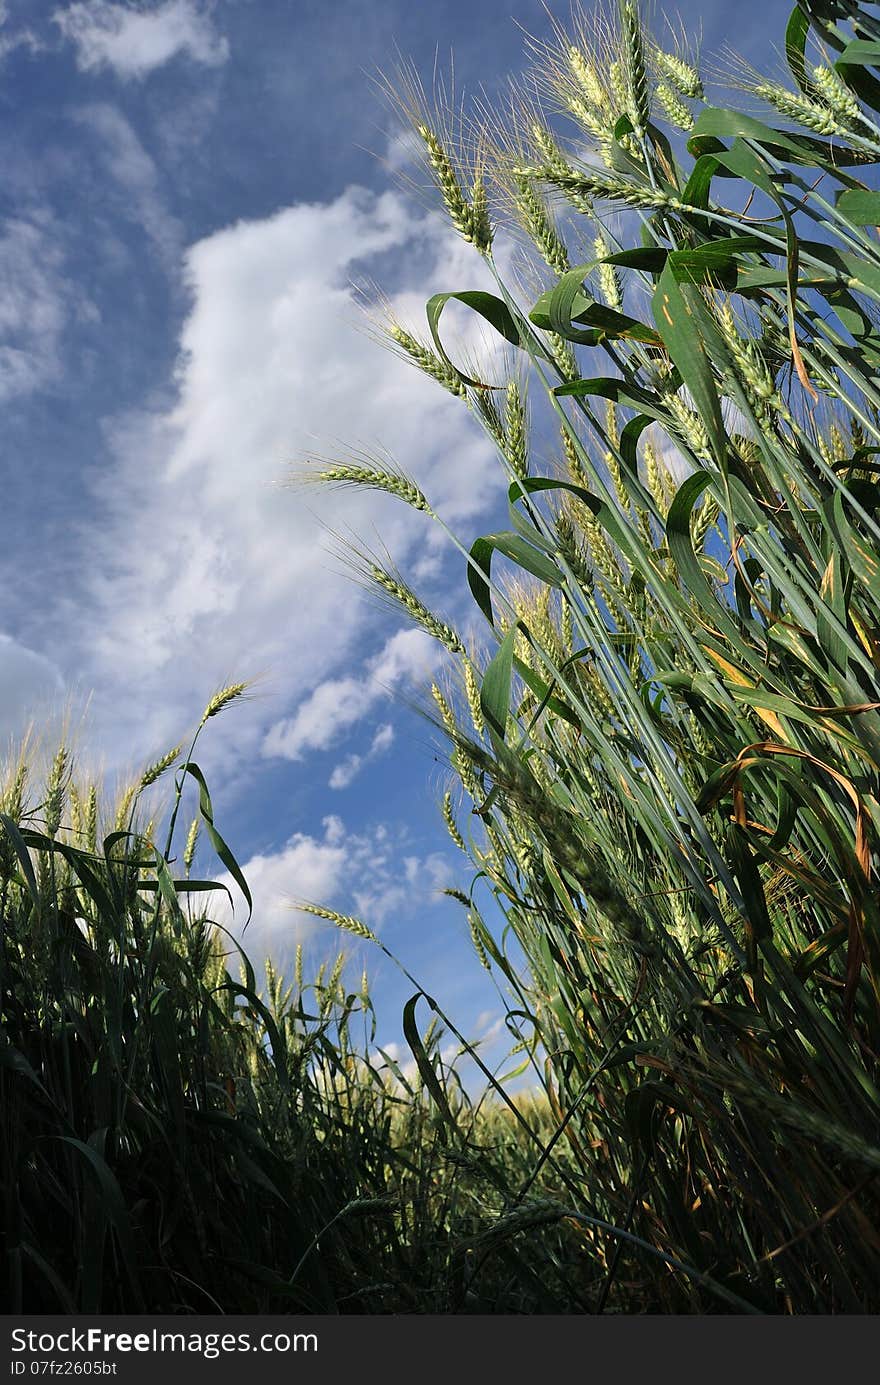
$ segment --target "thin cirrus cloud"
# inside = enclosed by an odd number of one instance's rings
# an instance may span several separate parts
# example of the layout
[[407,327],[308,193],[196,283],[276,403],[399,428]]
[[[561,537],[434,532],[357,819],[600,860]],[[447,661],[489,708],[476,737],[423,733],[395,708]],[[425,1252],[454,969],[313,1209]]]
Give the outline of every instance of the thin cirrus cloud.
[[73,319],[93,316],[97,310],[68,277],[63,246],[50,211],[38,206],[25,214],[5,219],[0,226],[0,403],[30,394],[51,385],[63,375],[64,334]]
[[94,138],[97,165],[106,169],[109,179],[105,181],[105,208],[111,206],[121,220],[142,231],[152,243],[165,267],[173,277],[178,273],[184,236],[183,227],[168,210],[163,195],[159,170],[130,123],[116,106],[109,103],[90,103],[75,108],[71,113],[72,119]]
[[183,54],[196,64],[212,67],[222,65],[229,57],[228,41],[213,27],[210,6],[191,0],[167,0],[151,10],[136,9],[118,0],[79,0],[73,4],[56,10],[51,18],[64,37],[74,45],[78,67],[84,72],[109,68],[121,79],[141,79]]

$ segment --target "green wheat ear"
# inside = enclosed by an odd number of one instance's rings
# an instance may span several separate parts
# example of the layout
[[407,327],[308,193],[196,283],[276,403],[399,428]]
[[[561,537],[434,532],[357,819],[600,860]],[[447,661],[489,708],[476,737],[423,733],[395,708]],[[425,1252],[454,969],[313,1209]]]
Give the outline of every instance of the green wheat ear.
[[140,789],[145,789],[157,781],[177,760],[183,748],[183,742],[179,743],[150,765],[143,771],[140,781]]
[[209,701],[202,716],[202,726],[211,718],[217,716],[226,706],[243,697],[250,684],[244,681],[224,686],[215,693]]
[[315,904],[304,902],[299,902],[295,906],[303,912],[318,918],[331,922],[340,928],[356,936],[373,942],[377,941],[376,935],[362,921],[355,917],[342,914]]
[[653,60],[658,70],[682,96],[696,100],[702,99],[704,94],[703,86],[699,73],[695,67],[677,55],[655,48],[653,52]]
[[386,597],[412,620],[453,654],[463,656],[466,652],[462,640],[453,628],[435,616],[415,594],[396,572],[388,570],[375,563],[368,565],[368,575],[376,589]]
[[387,335],[403,354],[428,376],[439,383],[452,394],[465,398],[467,393],[466,388],[459,374],[444,360],[399,324],[392,319],[387,328]]
[[403,501],[412,508],[430,515],[432,511],[428,501],[419,487],[402,473],[381,468],[377,465],[366,465],[347,463],[338,463],[317,471],[308,473],[305,479],[329,486],[350,486],[381,491]]

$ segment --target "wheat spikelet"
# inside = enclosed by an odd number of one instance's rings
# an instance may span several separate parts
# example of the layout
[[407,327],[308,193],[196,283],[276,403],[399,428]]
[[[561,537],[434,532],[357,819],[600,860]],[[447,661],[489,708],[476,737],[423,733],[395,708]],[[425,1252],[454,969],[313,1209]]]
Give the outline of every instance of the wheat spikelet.
[[93,783],[87,792],[84,814],[84,826],[85,844],[88,851],[94,853],[97,848],[97,821],[98,817],[97,804],[97,788]]
[[54,838],[59,830],[64,809],[70,770],[69,754],[66,747],[61,745],[55,755],[49,773],[46,786],[46,796],[44,813],[46,835]]
[[492,246],[494,232],[490,218],[485,182],[479,173],[474,182],[472,193],[472,236],[475,247],[483,254],[488,254]]
[[466,651],[461,639],[451,626],[439,620],[418,598],[397,574],[388,571],[375,563],[370,563],[369,574],[374,584],[429,634],[439,642],[451,653],[457,655],[464,655]]
[[71,783],[68,794],[70,817],[70,833],[74,839],[81,837],[83,829],[83,804],[77,787]]
[[725,340],[735,368],[735,373],[759,424],[769,430],[774,414],[779,412],[776,386],[760,350],[750,338],[743,338],[729,301],[716,307],[715,314],[725,336]]
[[593,577],[586,555],[586,551],[580,537],[580,527],[575,518],[573,507],[565,501],[557,517],[557,533],[558,551],[565,561],[579,587],[587,591],[592,587]]
[[853,93],[834,68],[823,64],[814,66],[812,70],[813,80],[827,106],[845,123],[853,124],[863,119],[861,109]]
[[[623,297],[620,277],[616,266],[609,264],[603,263],[598,266],[596,271],[601,291],[606,304],[616,311],[621,311],[623,304]],[[596,259],[601,260],[610,253],[608,243],[601,233],[595,237],[593,249]]]
[[183,855],[183,860],[185,871],[188,877],[191,870],[197,846],[200,829],[200,818],[197,814],[193,819],[188,830]]
[[534,121],[530,127],[530,134],[535,148],[540,154],[543,164],[563,173],[569,170],[569,166],[564,154],[551,130],[539,121]]
[[563,427],[560,432],[564,456],[567,469],[572,482],[583,489],[588,489],[588,479],[574,441],[568,429]]
[[571,345],[565,339],[555,332],[548,332],[548,340],[556,366],[565,381],[573,381],[580,378],[580,370]]
[[477,920],[473,911],[469,910],[467,918],[470,935],[473,946],[481,966],[487,971],[491,970],[489,961],[480,933],[480,929]]
[[451,160],[438,136],[427,124],[419,124],[416,129],[425,146],[429,165],[433,172],[445,206],[453,226],[466,241],[473,243],[474,237],[473,212],[465,197]]
[[579,46],[573,44],[568,47],[568,61],[572,74],[580,85],[586,98],[597,112],[609,117],[611,113],[607,93],[599,79],[595,66],[586,57]]
[[300,997],[303,987],[303,964],[304,952],[302,943],[298,942],[296,946],[295,955],[294,977],[297,994]]
[[311,474],[309,479],[322,484],[341,486],[349,485],[378,490],[402,500],[412,508],[430,515],[434,513],[420,488],[404,474],[372,465],[339,463]]
[[553,169],[545,165],[532,166],[522,166],[516,171],[522,176],[539,180],[556,187],[567,194],[574,192],[592,199],[602,199],[612,202],[618,202],[637,209],[649,209],[666,208],[670,210],[683,210],[681,200],[659,189],[641,185],[622,178],[572,170],[564,172]]
[[466,697],[474,729],[480,737],[485,733],[485,722],[482,710],[480,691],[477,679],[477,673],[469,658],[463,661],[463,675]]
[[205,724],[207,720],[217,715],[227,706],[234,701],[242,697],[249,685],[245,682],[238,682],[224,687],[217,691],[209,701],[203,714],[201,725]]
[[627,113],[628,94],[624,64],[621,59],[617,58],[609,65],[609,79],[610,87],[614,97],[614,113],[616,118]]
[[[378,941],[375,934],[360,920],[352,916],[347,916],[308,902],[299,902],[296,907],[310,915],[330,922],[355,936],[374,942]],[[322,972],[319,972],[320,984],[323,980]]]
[[500,410],[495,401],[493,393],[485,389],[473,391],[469,401],[474,411],[480,418],[495,444],[501,453],[506,455],[507,447],[506,431]]
[[457,747],[450,757],[451,766],[456,772],[465,791],[475,804],[483,798],[473,764],[468,755],[461,747]]
[[645,444],[644,454],[648,487],[657,504],[661,514],[665,515],[669,504],[668,488],[669,474],[655,446],[650,441]]
[[25,786],[27,782],[28,770],[26,763],[22,759],[17,766],[12,780],[5,788],[3,794],[3,811],[17,822],[21,819],[23,812]]
[[822,105],[801,93],[796,93],[770,82],[760,81],[751,86],[754,94],[771,105],[783,116],[820,134],[846,136],[850,134],[848,126],[843,124],[839,116],[827,106]]
[[526,409],[520,386],[517,380],[510,380],[506,388],[505,431],[505,451],[515,476],[524,480],[528,474],[528,430]]
[[563,648],[566,658],[570,657],[574,651],[573,631],[572,608],[571,603],[563,591],[560,598],[561,609],[560,620],[560,630]]
[[565,98],[565,104],[569,112],[574,118],[592,137],[599,150],[603,155],[610,152],[612,140],[608,132],[608,123],[598,115],[582,97],[578,92],[569,92]]
[[392,320],[386,329],[388,337],[401,349],[405,356],[427,375],[441,385],[452,394],[462,398],[466,397],[467,391],[458,373],[439,356],[399,324]]
[[678,56],[655,47],[651,55],[655,65],[666,78],[670,81],[680,94],[690,99],[702,99],[704,94],[702,82],[696,68]]
[[447,830],[452,840],[461,851],[467,853],[467,848],[454,816],[451,793],[447,791],[444,795],[442,803],[442,813]]
[[525,177],[518,177],[514,179],[516,190],[514,194],[515,203],[521,224],[549,267],[558,274],[564,274],[570,267],[570,261],[565,245],[558,232],[544,201],[536,192],[531,181]]
[[685,132],[689,132],[693,129],[695,122],[693,114],[673,88],[662,81],[656,88],[656,95],[670,123]]
[[624,0],[622,11],[622,33],[626,65],[628,110],[636,135],[642,137],[650,121],[650,98],[641,23],[637,6],[632,0]]
[[[563,175],[573,172],[561,148],[550,131],[541,122],[533,122],[530,131],[535,149],[540,156],[542,166],[549,168]],[[592,216],[593,211],[592,199],[586,195],[569,190],[569,199],[572,206],[584,215]],[[514,176],[518,176],[514,165]],[[528,174],[523,175],[528,182]]]
[[691,409],[677,393],[670,392],[665,398],[665,402],[672,416],[671,431],[684,442],[699,459],[711,460],[711,447],[708,433],[698,413]]
[[340,980],[344,964],[344,953],[340,952],[337,956],[326,983],[320,1003],[321,1012],[323,1016],[329,1014],[338,997]]
[[605,423],[608,445],[603,455],[614,489],[617,500],[625,514],[630,509],[630,499],[624,479],[619,457],[621,436],[619,415],[617,407],[613,401],[607,400],[605,408]]
[[513,1236],[522,1231],[530,1230],[559,1222],[570,1214],[563,1205],[552,1199],[535,1199],[520,1206],[498,1218],[496,1222],[474,1239],[473,1245],[490,1245]]
[[122,831],[128,828],[131,811],[137,790],[136,785],[129,785],[124,791],[117,807],[114,826],[116,831]]
[[146,768],[141,777],[139,787],[142,790],[154,783],[168,769],[174,764],[182,749],[181,742]]
[[431,695],[440,712],[441,718],[447,732],[452,738],[457,730],[457,724],[451,706],[440,688],[436,683],[432,683],[430,689]]

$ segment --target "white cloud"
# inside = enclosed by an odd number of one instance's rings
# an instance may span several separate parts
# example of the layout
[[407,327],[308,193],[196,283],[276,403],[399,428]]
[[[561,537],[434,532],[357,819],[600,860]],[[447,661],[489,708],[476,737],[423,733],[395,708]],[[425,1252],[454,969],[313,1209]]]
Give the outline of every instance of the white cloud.
[[[501,489],[488,445],[461,403],[356,330],[362,320],[349,280],[391,252],[403,287],[394,304],[422,303],[438,284],[481,284],[481,270],[437,218],[418,218],[400,197],[351,188],[331,203],[290,207],[265,220],[237,223],[191,247],[184,268],[193,306],[184,325],[173,399],[105,424],[114,461],[96,480],[91,524],[84,537],[84,589],[59,600],[55,636],[81,686],[95,689],[90,718],[108,758],[177,738],[219,683],[266,672],[263,695],[211,726],[211,744],[224,743],[241,764],[260,751],[291,755],[331,744],[382,698],[381,685],[396,686],[429,664],[427,639],[418,631],[404,631],[388,642],[386,619],[326,554],[325,526],[367,535],[378,530],[396,562],[424,554],[437,535],[429,521],[400,503],[371,492],[300,492],[282,485],[291,462],[311,453],[345,456],[345,446],[386,447],[415,477],[453,525],[474,518]],[[386,640],[380,656],[364,665],[366,649]]]
[[327,781],[327,788],[346,788],[355,781],[363,767],[363,755],[347,755],[334,768]]
[[95,310],[84,300],[78,302],[74,287],[66,280],[64,254],[50,217],[38,209],[32,216],[4,220],[0,225],[0,402],[31,393],[52,383],[61,374],[61,349],[63,333],[71,317],[78,311],[84,315]]
[[95,103],[77,109],[72,113],[75,119],[98,136],[108,172],[122,192],[118,208],[120,215],[144,230],[170,268],[178,270],[182,240],[182,227],[168,211],[161,193],[159,178],[155,163],[124,116],[115,106],[105,103]]
[[333,769],[328,784],[331,789],[340,790],[347,788],[360,773],[366,765],[389,749],[394,739],[394,728],[390,723],[377,728],[367,754],[351,753]]
[[[253,897],[253,917],[245,933],[248,954],[255,963],[268,954],[285,966],[296,944],[331,927],[297,908],[297,902],[311,902],[345,913],[354,913],[372,928],[380,928],[390,917],[403,921],[442,899],[441,889],[451,876],[451,866],[439,852],[423,858],[403,855],[406,843],[404,833],[391,833],[385,826],[362,832],[350,832],[339,817],[331,814],[322,820],[323,835],[295,832],[278,852],[256,854],[241,866]],[[211,917],[240,936],[245,907],[233,879],[226,873],[216,878],[229,889],[235,902],[234,915],[226,896],[218,893],[212,899]],[[354,946],[352,934],[339,941],[348,947]]]
[[327,749],[347,730],[371,711],[376,702],[403,684],[413,684],[430,676],[440,657],[439,646],[424,632],[417,629],[406,629],[398,632],[389,639],[380,654],[368,662],[365,676],[359,679],[349,677],[328,680],[318,685],[300,706],[293,717],[280,721],[271,727],[264,742],[264,755],[300,760],[308,749]]
[[[261,951],[273,952],[301,941],[318,927],[317,920],[292,906],[292,899],[308,900],[322,903],[337,896],[348,863],[349,848],[326,821],[323,840],[303,833],[295,833],[278,853],[258,854],[249,859],[243,869],[254,903],[253,921],[247,930],[249,942],[257,945],[256,958]],[[233,916],[224,897],[218,895],[213,905],[213,917],[226,926],[233,924]],[[235,919],[241,920],[244,906],[237,887],[228,874],[218,878],[232,892],[235,902]]]
[[394,728],[390,723],[386,723],[378,728],[374,736],[369,752],[372,757],[386,752],[390,747],[394,740]]
[[38,717],[44,724],[63,687],[60,672],[49,659],[17,642],[7,635],[0,633],[0,737],[3,741],[18,736],[31,717]]
[[9,18],[9,8],[5,0],[0,0],[0,27],[3,31],[0,35],[0,60],[20,47],[26,47],[33,53],[40,52],[45,46],[33,31],[27,28],[19,28],[13,31],[8,28]]
[[330,789],[339,790],[347,788],[359,774],[365,763],[365,757],[356,753],[351,753],[332,770],[328,783]]
[[382,690],[392,690],[403,684],[415,684],[428,678],[436,668],[440,657],[439,646],[426,633],[418,629],[406,629],[394,635],[370,666],[371,681]]
[[293,760],[302,759],[305,749],[325,749],[331,746],[338,735],[359,720],[368,711],[372,700],[372,690],[361,681],[351,678],[325,680],[310,694],[293,718],[277,723],[268,731],[262,752],[268,756],[279,756]]
[[229,53],[228,41],[217,33],[211,20],[211,6],[192,0],[167,0],[151,9],[135,8],[118,0],[79,0],[65,8],[56,10],[52,17],[64,37],[75,45],[78,68],[83,71],[93,71],[110,66],[118,77],[141,79],[179,55],[186,55],[193,62],[207,66],[219,66],[227,60]]

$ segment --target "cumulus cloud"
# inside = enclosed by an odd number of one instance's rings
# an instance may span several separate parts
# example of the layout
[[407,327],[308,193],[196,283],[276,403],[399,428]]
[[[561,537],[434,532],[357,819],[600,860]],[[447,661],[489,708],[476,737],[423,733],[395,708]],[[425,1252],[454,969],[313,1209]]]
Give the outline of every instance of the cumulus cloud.
[[390,724],[383,724],[375,733],[368,751],[364,754],[351,753],[332,770],[328,784],[331,789],[340,790],[347,788],[361,772],[366,765],[389,749],[394,739],[394,727]]
[[[425,856],[404,855],[405,835],[381,825],[368,831],[352,832],[336,814],[323,818],[321,835],[295,832],[277,852],[256,854],[242,865],[254,902],[253,917],[245,933],[249,955],[255,960],[269,954],[284,965],[296,944],[329,927],[296,907],[299,901],[313,902],[346,913],[356,912],[371,928],[379,928],[393,915],[396,921],[407,920],[443,898],[441,891],[451,876],[451,866],[440,852]],[[240,934],[243,909],[237,887],[228,873],[217,877],[236,901],[234,914],[225,895],[215,895],[211,915],[225,927]]]
[[[254,941],[254,934],[271,948],[275,942],[296,944],[316,928],[316,920],[291,906],[291,898],[324,901],[336,897],[348,862],[349,848],[334,830],[334,819],[324,819],[324,837],[319,838],[303,833],[295,833],[280,851],[273,854],[256,854],[247,861],[243,869],[254,903],[254,918],[249,930],[249,940]],[[225,902],[213,908],[217,921],[226,924],[233,923],[233,915]],[[228,874],[218,879],[236,895],[238,889]],[[240,903],[235,913],[240,916]]]
[[416,628],[396,632],[387,642],[381,652],[367,663],[365,675],[359,679],[349,677],[328,680],[318,685],[300,705],[293,717],[276,722],[266,735],[263,748],[264,755],[300,760],[307,749],[328,749],[349,728],[368,714],[379,700],[402,685],[413,684],[428,677],[437,665],[440,655],[439,646],[424,632]]
[[192,0],[167,0],[148,10],[133,7],[118,0],[78,0],[78,2],[56,10],[52,17],[64,37],[75,46],[77,66],[83,71],[95,71],[109,66],[120,78],[141,79],[181,54],[195,63],[211,67],[222,65],[230,55],[227,40],[216,32],[211,17],[211,6]]
[[[297,205],[264,220],[237,223],[195,244],[186,255],[185,274],[192,305],[182,332],[174,391],[164,404],[106,422],[113,462],[98,479],[82,577],[85,588],[58,605],[59,636],[83,686],[95,689],[91,715],[109,760],[135,743],[174,740],[218,684],[265,671],[263,695],[218,728],[241,760],[264,752],[294,757],[331,744],[381,701],[383,686],[397,686],[430,665],[427,640],[410,630],[388,641],[387,617],[368,603],[327,551],[327,531],[379,532],[396,562],[425,555],[436,542],[436,529],[420,514],[373,492],[300,492],[283,485],[291,463],[309,453],[344,455],[345,446],[385,446],[415,477],[452,524],[471,521],[500,493],[489,447],[462,404],[356,330],[363,320],[350,282],[393,254],[400,292],[392,298],[402,317],[438,283],[480,283],[480,272],[439,220],[419,217],[398,196],[352,188],[327,204]],[[383,652],[365,664],[371,643]]]

